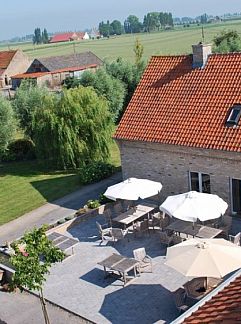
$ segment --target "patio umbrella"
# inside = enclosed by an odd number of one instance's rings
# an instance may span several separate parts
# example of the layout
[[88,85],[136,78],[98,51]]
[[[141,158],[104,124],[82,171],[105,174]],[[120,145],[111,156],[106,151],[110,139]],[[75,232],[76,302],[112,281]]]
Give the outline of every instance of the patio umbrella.
[[241,248],[238,246],[224,239],[190,239],[167,249],[166,261],[165,264],[186,276],[197,277],[208,277],[221,278],[233,271],[241,268]]
[[126,180],[115,185],[108,187],[108,188],[104,194],[106,197],[112,200],[120,199],[133,200],[138,200],[139,198],[144,199],[153,196],[157,195],[161,190],[163,185],[159,182],[155,182],[150,180],[145,179],[131,178],[130,178]]
[[199,219],[201,221],[206,221],[206,220],[219,218],[220,216],[224,214],[228,207],[227,203],[218,196],[213,194],[201,193],[194,191],[189,192],[185,193],[168,197],[163,203],[160,207],[160,210],[176,218],[186,221],[195,222]]

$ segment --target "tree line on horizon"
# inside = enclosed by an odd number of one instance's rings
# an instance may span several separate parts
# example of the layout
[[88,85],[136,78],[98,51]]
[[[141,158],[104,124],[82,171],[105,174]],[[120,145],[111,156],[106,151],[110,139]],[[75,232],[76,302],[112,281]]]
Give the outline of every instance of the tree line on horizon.
[[36,45],[43,44],[47,44],[49,42],[49,38],[48,33],[46,28],[45,27],[43,31],[42,32],[40,28],[35,28],[33,37],[32,41],[33,39],[33,44],[38,44]]
[[120,35],[125,33],[127,34],[145,32],[149,32],[158,31],[161,29],[168,29],[173,28],[174,25],[172,13],[164,12],[149,12],[144,16],[143,21],[140,21],[138,17],[134,15],[129,15],[125,20],[123,24],[118,20],[113,20],[111,23],[108,19],[107,22],[101,21],[99,24],[99,33],[105,37],[108,37],[112,35]]

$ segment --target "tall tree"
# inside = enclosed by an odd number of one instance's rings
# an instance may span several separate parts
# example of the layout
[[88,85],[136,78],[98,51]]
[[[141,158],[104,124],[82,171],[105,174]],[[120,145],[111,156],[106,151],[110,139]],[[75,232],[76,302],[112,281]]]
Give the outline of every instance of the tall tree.
[[118,118],[120,112],[123,108],[124,99],[125,95],[125,89],[122,83],[118,80],[109,75],[103,67],[103,69],[99,69],[94,73],[90,71],[83,72],[81,79],[79,81],[80,84],[86,87],[90,86],[94,88],[97,94],[106,98],[108,102],[109,109],[112,115],[114,123]]
[[1,160],[1,155],[5,152],[10,141],[13,139],[15,132],[16,121],[14,116],[14,112],[11,105],[10,101],[9,101],[0,95],[0,146],[0,158]]
[[20,126],[24,131],[26,135],[33,139],[33,124],[32,126],[33,116],[34,112],[38,109],[42,109],[45,107],[46,103],[50,104],[52,96],[49,91],[45,88],[41,88],[36,86],[31,80],[24,80],[21,84],[16,93],[15,97],[13,101],[13,107],[19,119]]
[[114,20],[110,25],[112,29],[112,34],[121,35],[123,30],[123,28],[120,21],[116,20]]
[[233,30],[225,31],[225,30],[215,36],[213,40],[215,46],[214,48],[214,52],[221,53],[236,52],[240,52],[241,50],[241,39],[237,31]]
[[64,253],[53,245],[51,241],[49,241],[45,233],[46,227],[41,227],[43,228],[35,229],[31,232],[27,233],[17,242],[13,243],[14,254],[11,258],[11,262],[15,269],[12,282],[13,287],[19,287],[22,291],[25,286],[30,290],[35,290],[39,292],[40,299],[44,317],[46,324],[50,324],[43,292],[43,285],[46,280],[46,276],[49,272],[50,267],[55,263],[64,260]]
[[139,18],[134,15],[129,15],[127,19],[127,23],[129,24],[129,32],[132,33],[137,33],[141,32],[142,26],[142,25],[139,20]]
[[49,38],[48,33],[45,27],[42,34],[42,41],[45,45],[46,44],[49,42]]
[[34,117],[33,123],[34,141],[36,146],[37,156],[41,158],[49,161],[55,166],[62,169],[73,168],[77,168],[93,161],[105,161],[109,156],[109,146],[113,129],[113,125],[107,102],[104,98],[99,97],[93,89],[89,87],[81,87],[73,89],[64,90],[61,98],[56,97],[54,106],[48,105],[43,109],[36,110]]
[[34,32],[33,41],[34,44],[38,44],[37,45],[42,43],[42,36],[40,28],[35,28]]
[[134,48],[135,58],[135,63],[138,68],[141,65],[143,56],[144,48],[142,44],[141,43],[138,38],[137,38],[135,42]]

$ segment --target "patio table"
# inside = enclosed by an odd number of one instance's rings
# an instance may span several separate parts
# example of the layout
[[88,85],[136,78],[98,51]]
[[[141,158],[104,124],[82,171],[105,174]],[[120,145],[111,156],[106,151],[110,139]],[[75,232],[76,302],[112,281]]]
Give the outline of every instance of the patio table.
[[168,230],[169,230],[179,233],[184,233],[185,229],[191,225],[189,224],[191,223],[180,220],[176,220],[178,221],[175,221],[170,224],[165,228]]
[[203,238],[213,238],[217,236],[223,232],[223,230],[221,229],[214,228],[206,226],[202,226],[198,233],[197,233],[196,237]]
[[131,277],[131,280],[135,278],[137,274],[136,270],[139,269],[139,261],[136,260],[132,258],[128,258],[117,254],[112,254],[111,256],[98,263],[100,265],[104,267],[105,278],[106,276],[107,278],[108,271],[107,273],[107,268],[111,270],[112,271],[116,271],[120,273],[121,277],[122,279],[123,277],[124,286],[125,286],[127,282],[127,275],[129,271],[133,270],[134,272],[134,277]]
[[123,224],[125,228],[130,225],[134,223],[135,221],[148,214],[156,208],[155,206],[138,205],[134,208],[132,208],[125,212],[119,215],[111,220],[122,224]]
[[171,230],[175,232],[180,234],[181,233],[195,237],[202,238],[213,238],[222,233],[222,230],[198,224],[193,225],[188,222],[177,220],[169,225],[166,229]]

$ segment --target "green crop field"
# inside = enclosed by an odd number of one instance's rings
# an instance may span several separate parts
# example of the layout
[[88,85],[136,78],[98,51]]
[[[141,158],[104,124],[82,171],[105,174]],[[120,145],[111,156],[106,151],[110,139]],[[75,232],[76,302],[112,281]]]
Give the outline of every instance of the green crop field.
[[[109,39],[91,40],[78,42],[73,42],[54,44],[50,44],[34,46],[30,43],[22,44],[10,44],[10,49],[20,48],[31,57],[43,57],[68,54],[75,52],[92,51],[101,58],[104,59],[112,60],[120,56],[133,61],[134,56],[133,49],[134,43],[137,37],[138,37],[144,46],[144,56],[146,60],[152,55],[186,54],[191,52],[191,45],[201,41],[202,37],[201,26],[191,26],[189,27],[178,27],[174,30],[163,31],[152,33],[134,34],[132,35],[128,34],[120,36],[112,37]],[[236,29],[241,35],[241,20],[236,20],[223,23],[209,24],[204,26],[205,36],[205,41],[210,43],[215,35],[224,29]],[[6,45],[0,44],[0,50],[7,49]]]

